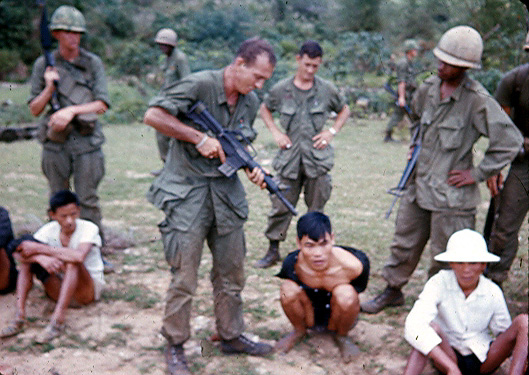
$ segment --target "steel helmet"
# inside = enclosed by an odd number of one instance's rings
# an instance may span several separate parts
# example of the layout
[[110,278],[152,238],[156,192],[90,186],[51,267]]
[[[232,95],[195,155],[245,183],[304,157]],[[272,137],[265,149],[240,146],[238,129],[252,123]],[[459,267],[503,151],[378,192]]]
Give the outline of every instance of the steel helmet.
[[443,34],[433,52],[438,59],[448,64],[460,67],[481,69],[481,59],[483,48],[483,41],[478,31],[468,26],[457,26],[450,29]]
[[156,35],[154,40],[156,43],[169,45],[175,47],[177,42],[177,33],[173,30],[169,28],[163,28],[158,31]]
[[86,25],[85,18],[79,10],[72,6],[63,5],[56,9],[51,18],[50,30],[63,30],[77,32],[86,32]]
[[411,50],[419,50],[419,46],[416,40],[412,39],[406,39],[404,43],[404,48],[405,52],[407,52]]
[[529,51],[529,32],[528,32],[525,39],[525,43],[523,48],[525,51]]

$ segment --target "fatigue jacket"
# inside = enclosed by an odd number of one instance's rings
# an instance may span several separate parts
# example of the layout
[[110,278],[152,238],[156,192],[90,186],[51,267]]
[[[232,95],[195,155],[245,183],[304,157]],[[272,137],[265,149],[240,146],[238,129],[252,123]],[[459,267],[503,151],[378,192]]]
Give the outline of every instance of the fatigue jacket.
[[[150,187],[147,197],[155,206],[163,210],[167,216],[171,215],[171,221],[178,230],[185,231],[189,229],[205,199],[213,199],[214,215],[218,232],[222,235],[242,226],[248,215],[248,206],[243,186],[237,175],[227,178],[217,169],[221,164],[219,159],[204,158],[196,149],[194,144],[182,141],[175,140],[171,145],[163,171]],[[258,110],[259,102],[256,94],[252,92],[246,95],[239,95],[234,112],[230,114],[224,88],[223,76],[224,70],[216,71],[203,71],[189,75],[160,93],[150,101],[149,107],[161,107],[186,124],[202,131],[200,127],[187,119],[185,115],[194,103],[199,100],[203,102],[214,118],[223,126],[231,130],[239,130],[250,140],[255,139],[256,133],[252,127]],[[215,136],[209,132],[208,136]]]
[[185,76],[189,75],[191,73],[187,57],[183,52],[176,48],[174,48],[171,54],[167,59],[163,69],[164,73],[164,79],[162,89],[163,90],[175,83]]
[[398,83],[404,82],[406,85],[406,100],[408,101],[412,99],[413,92],[417,89],[416,76],[416,70],[413,62],[406,57],[404,57],[398,61],[396,65],[396,70],[397,76],[396,78]]
[[512,111],[512,117],[514,122],[525,137],[529,137],[529,63],[517,67],[510,71],[503,77],[498,86],[495,93],[495,97],[502,106],[510,107]]
[[[60,77],[57,88],[57,96],[61,108],[73,105],[82,104],[98,100],[105,102],[109,106],[109,98],[106,78],[102,61],[98,56],[81,48],[78,57],[72,62],[67,61],[62,58],[56,49],[53,53],[55,60],[55,65]],[[73,154],[82,154],[99,149],[105,140],[102,130],[101,123],[97,120],[93,133],[88,135],[82,135],[74,128],[64,143],[53,142],[41,136],[44,148],[54,151],[68,150]],[[46,68],[45,56],[40,56],[34,64],[31,79],[31,89],[28,104],[43,91],[45,87],[44,73]],[[52,112],[48,112],[40,122],[40,127],[47,127],[48,119]]]
[[[440,79],[436,76],[427,79],[419,88],[415,94],[412,105],[414,111],[420,118],[422,148],[416,165],[414,181],[415,197],[419,206],[426,210],[439,211],[453,209],[469,210],[475,208],[480,200],[478,183],[458,188],[447,184],[449,171],[470,169],[475,182],[481,182],[496,174],[513,160],[519,151],[523,139],[519,131],[502,109],[481,84],[467,76],[449,98],[440,99]],[[472,147],[481,136],[489,137],[489,144],[481,161],[475,167],[473,162],[475,151]]]
[[313,87],[305,93],[294,86],[294,77],[284,79],[273,86],[265,97],[265,105],[272,112],[277,111],[280,115],[279,121],[282,127],[292,142],[292,147],[288,149],[280,149],[273,162],[274,169],[284,177],[291,179],[297,179],[302,165],[306,175],[311,178],[315,178],[328,172],[334,166],[334,150],[331,144],[320,150],[313,147],[313,137],[321,132],[331,111],[340,112],[345,105],[345,100],[332,83],[316,76]]

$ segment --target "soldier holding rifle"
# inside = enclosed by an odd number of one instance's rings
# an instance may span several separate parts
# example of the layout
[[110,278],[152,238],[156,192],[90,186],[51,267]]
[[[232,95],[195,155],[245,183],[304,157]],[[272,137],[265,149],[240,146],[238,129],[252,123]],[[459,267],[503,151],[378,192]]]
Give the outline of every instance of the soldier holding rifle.
[[[477,31],[467,26],[457,26],[445,32],[433,52],[438,60],[438,75],[427,79],[416,92],[412,104],[413,111],[420,119],[420,135],[421,147],[414,173],[401,200],[397,215],[395,232],[391,248],[391,254],[384,267],[382,274],[387,283],[385,290],[373,300],[361,304],[362,312],[377,313],[388,306],[404,305],[404,297],[401,291],[416,267],[426,245],[429,240],[432,257],[444,251],[448,239],[452,233],[465,228],[474,228],[476,208],[480,200],[478,183],[496,174],[513,160],[519,151],[523,140],[521,134],[499,105],[479,83],[467,76],[466,69],[479,68],[483,46],[482,38]],[[480,163],[474,167],[473,158],[473,146],[481,136],[489,137],[489,144]],[[433,276],[443,265],[431,259],[428,275]]]

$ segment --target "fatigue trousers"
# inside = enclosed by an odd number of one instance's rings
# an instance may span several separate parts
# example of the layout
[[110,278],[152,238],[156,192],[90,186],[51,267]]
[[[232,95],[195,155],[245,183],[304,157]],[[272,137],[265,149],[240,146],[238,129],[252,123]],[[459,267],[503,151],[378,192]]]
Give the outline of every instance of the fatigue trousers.
[[165,162],[166,160],[169,149],[169,144],[171,139],[172,138],[168,136],[163,134],[158,131],[156,131],[156,139],[159,153],[161,160]]
[[[289,190],[282,190],[283,194],[290,203],[295,207],[297,203],[302,189],[303,189],[305,202],[309,211],[316,211],[323,212],[325,204],[329,200],[332,189],[332,177],[328,174],[324,174],[316,178],[309,178],[301,171],[297,179],[288,179],[280,176],[280,186],[286,186]],[[287,231],[293,216],[283,203],[278,199],[276,195],[271,195],[272,208],[268,216],[268,225],[264,235],[270,240],[284,241],[286,239]]]
[[446,245],[449,238],[456,231],[467,228],[474,229],[475,223],[475,210],[454,210],[437,212],[422,209],[410,195],[409,187],[401,199],[397,215],[395,234],[390,248],[391,254],[382,271],[382,275],[390,287],[401,289],[408,282],[420,259],[426,245],[429,240],[431,259],[428,274],[428,278],[437,273],[440,269],[448,268],[448,263],[438,262],[432,258],[440,253],[446,251]]
[[61,190],[70,189],[70,177],[73,176],[74,191],[79,197],[81,209],[80,218],[91,221],[98,226],[101,238],[103,239],[103,234],[102,217],[97,190],[98,186],[105,174],[104,157],[102,150],[100,149],[90,152],[79,154],[74,154],[67,151],[57,152],[43,148],[42,155],[41,168],[48,182],[51,195]]
[[508,272],[516,256],[518,248],[518,235],[520,228],[529,209],[529,159],[523,160],[516,160],[512,163],[508,176],[500,193],[498,201],[497,215],[492,228],[489,244],[489,251],[501,257],[498,263],[489,263],[487,266],[486,275],[493,280],[501,283],[507,279]]
[[396,126],[401,122],[406,114],[406,110],[402,107],[396,105],[395,104],[394,109],[386,128],[386,133],[391,133]]
[[210,279],[213,286],[213,299],[217,330],[222,339],[229,340],[238,337],[244,330],[241,293],[245,285],[244,266],[244,261],[246,250],[244,234],[242,226],[224,235],[219,235],[216,228],[212,201],[209,196],[205,201],[190,229],[186,231],[177,230],[172,222],[172,216],[179,213],[174,212],[165,219],[159,226],[164,246],[165,256],[170,266],[171,280],[166,297],[166,303],[162,329],[163,336],[173,345],[178,345],[190,338],[190,323],[192,300],[197,288],[198,271],[205,239],[212,254],[213,264],[210,274]]

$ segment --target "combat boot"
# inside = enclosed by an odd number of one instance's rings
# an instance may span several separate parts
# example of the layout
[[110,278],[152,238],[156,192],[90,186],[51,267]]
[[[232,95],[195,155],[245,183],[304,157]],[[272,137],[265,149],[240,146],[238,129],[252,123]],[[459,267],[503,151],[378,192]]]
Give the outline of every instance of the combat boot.
[[270,244],[267,252],[265,256],[261,259],[255,263],[254,267],[257,268],[268,268],[272,266],[277,263],[280,259],[279,248],[279,241],[275,240],[270,240]]
[[187,364],[187,360],[185,356],[184,351],[182,344],[178,345],[173,345],[167,344],[164,353],[165,358],[167,366],[167,374],[170,375],[192,375],[192,374]]
[[379,312],[385,308],[391,306],[400,306],[404,304],[404,298],[403,294],[399,288],[393,288],[388,285],[383,292],[373,299],[367,302],[361,303],[361,311],[366,313],[375,314]]
[[392,137],[392,133],[391,131],[387,131],[385,137],[383,141],[386,143],[395,142],[396,142]]

